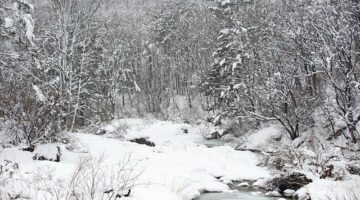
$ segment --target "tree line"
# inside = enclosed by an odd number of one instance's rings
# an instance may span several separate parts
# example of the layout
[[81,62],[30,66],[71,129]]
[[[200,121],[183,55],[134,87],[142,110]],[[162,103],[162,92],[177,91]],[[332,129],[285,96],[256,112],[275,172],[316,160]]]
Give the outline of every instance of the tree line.
[[294,140],[302,131],[312,127],[316,122],[315,114],[322,115],[333,135],[342,134],[354,142],[359,141],[358,124],[360,120],[359,93],[359,41],[360,9],[358,0],[348,0],[340,2],[329,0],[303,0],[299,1],[277,0],[272,1],[248,0],[187,0],[183,1],[163,0],[52,0],[34,1],[33,5],[23,0],[0,0],[0,115],[5,119],[6,129],[11,140],[16,142],[25,141],[29,144],[51,139],[62,131],[71,131],[90,124],[111,120],[128,107],[138,115],[149,113],[161,114],[175,96],[184,96],[188,107],[192,110],[194,98],[201,96],[208,111],[217,115],[216,120],[229,117],[248,127],[256,127],[265,121],[278,121]]
[[335,136],[342,135],[355,143],[359,140],[360,103],[359,99],[360,51],[360,2],[356,0],[336,1],[328,0],[322,1],[312,0],[290,1],[286,0],[264,1],[251,0],[253,1],[218,1],[218,6],[212,8],[216,13],[227,25],[226,29],[221,30],[217,39],[217,49],[214,54],[214,61],[203,84],[205,95],[213,99],[210,109],[219,110],[222,117],[230,116],[253,126],[265,121],[278,121],[294,141],[299,136],[301,132],[313,127],[320,115],[325,122],[323,128],[328,129],[330,134]]

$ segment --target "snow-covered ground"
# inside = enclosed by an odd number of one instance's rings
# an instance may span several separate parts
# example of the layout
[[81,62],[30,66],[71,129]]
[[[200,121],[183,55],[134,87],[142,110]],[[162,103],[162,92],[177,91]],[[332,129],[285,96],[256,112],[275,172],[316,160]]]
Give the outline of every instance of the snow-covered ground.
[[[257,166],[259,162],[256,155],[248,151],[237,151],[221,142],[211,148],[205,145],[210,143],[204,140],[204,136],[215,131],[221,131],[207,124],[192,125],[165,121],[138,119],[119,119],[94,129],[70,134],[65,134],[63,138],[69,142],[62,143],[37,145],[33,152],[23,151],[22,147],[2,148],[0,154],[0,200],[6,200],[16,197],[41,200],[56,199],[64,199],[68,200],[79,199],[85,200],[116,199],[117,194],[122,195],[124,199],[133,200],[188,200],[198,198],[202,192],[223,192],[227,194],[232,191],[227,184],[237,181],[260,179],[257,183],[266,181],[271,175],[268,169]],[[344,181],[321,180],[313,176],[313,182],[296,192],[300,199],[305,199],[309,196],[313,199],[355,200],[360,199],[360,180],[348,178]],[[275,126],[271,126],[243,135],[241,148],[269,149],[274,143],[274,139],[281,138],[280,129]],[[152,147],[129,141],[144,138],[156,146]],[[288,144],[287,138],[283,134],[281,142]],[[238,193],[231,196],[232,197],[252,195]],[[130,187],[131,192],[129,197],[124,197]],[[56,163],[60,151],[62,160]],[[217,198],[216,195],[205,197],[205,199]],[[53,161],[43,161],[43,157]]]
[[[107,199],[96,196],[108,190],[125,187],[115,181],[121,182],[125,180],[132,184],[131,178],[137,179],[128,199],[141,200],[172,200],[193,199],[199,196],[201,192],[207,191],[216,192],[225,191],[229,189],[225,183],[236,180],[254,180],[270,176],[269,170],[256,166],[258,162],[256,157],[253,153],[244,151],[236,151],[228,146],[221,146],[209,148],[202,144],[204,132],[208,132],[212,129],[205,125],[193,126],[187,124],[162,121],[148,121],[140,119],[127,119],[125,120],[117,120],[103,127],[106,131],[106,135],[96,135],[85,133],[75,133],[70,136],[76,139],[67,145],[63,144],[46,145],[41,146],[32,153],[23,151],[18,147],[3,149],[0,155],[0,162],[7,160],[18,163],[19,170],[2,181],[3,188],[2,199],[8,198],[7,193],[35,199],[58,199],[69,199],[73,193],[81,193],[85,199]],[[61,161],[57,162],[33,160],[34,154],[51,154],[50,157],[56,158],[56,145],[61,149]],[[127,141],[142,137],[156,144],[155,148]],[[79,170],[80,163],[91,164],[88,170]],[[124,137],[116,137],[119,130]],[[97,181],[102,183],[97,185],[92,183]],[[120,176],[119,169],[123,169]]]
[[355,178],[347,181],[337,181],[322,179],[318,179],[297,191],[296,194],[300,200],[305,200],[309,198],[317,200],[356,200],[360,199],[360,178]]

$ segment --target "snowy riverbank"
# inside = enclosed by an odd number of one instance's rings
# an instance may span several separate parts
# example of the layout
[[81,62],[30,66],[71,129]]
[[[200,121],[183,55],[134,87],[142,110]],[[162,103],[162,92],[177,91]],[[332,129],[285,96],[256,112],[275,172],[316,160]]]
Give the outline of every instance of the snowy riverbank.
[[[235,193],[228,185],[240,183],[240,187],[247,186],[255,181],[255,191],[274,175],[275,170],[268,168],[269,164],[264,164],[264,159],[260,159],[261,153],[253,153],[244,149],[275,151],[277,149],[271,149],[273,139],[279,140],[280,133],[276,126],[268,127],[244,136],[240,139],[226,137],[220,142],[213,141],[210,146],[203,136],[213,132],[217,129],[207,124],[191,125],[166,121],[135,119],[119,119],[107,124],[87,129],[80,132],[63,135],[61,143],[37,145],[34,151],[30,150],[24,151],[22,146],[3,148],[0,153],[1,173],[1,199],[6,200],[11,198],[48,199],[116,199],[116,196],[131,200],[189,200],[198,198],[203,192],[225,192],[223,197],[233,198],[259,194],[259,192]],[[313,182],[296,192],[300,199],[310,198],[320,200],[328,198],[342,200],[359,198],[359,181],[350,178],[346,181],[336,181],[319,179],[312,176]],[[216,198],[222,195],[206,195],[202,198]],[[290,142],[283,136],[279,145]],[[268,192],[269,196],[279,196],[279,192]],[[234,150],[234,141],[240,144],[236,147],[243,151]],[[227,145],[223,142],[233,140]]]
[[[71,187],[66,188],[78,165],[80,159],[90,156],[96,160],[101,157],[101,168],[98,173],[105,177],[111,175],[107,173],[120,163],[130,159],[129,167],[134,168],[133,174],[137,176],[129,199],[150,200],[169,200],[192,199],[200,196],[200,192],[220,192],[229,190],[227,183],[236,180],[254,180],[270,176],[270,172],[264,168],[256,166],[259,162],[252,152],[237,151],[228,146],[221,146],[209,148],[202,144],[204,140],[202,136],[205,126],[193,126],[186,124],[161,121],[147,121],[138,119],[117,120],[111,124],[104,127],[106,135],[95,135],[83,133],[75,133],[70,136],[76,139],[68,144],[59,144],[40,146],[36,147],[42,150],[44,155],[51,154],[54,145],[58,145],[61,150],[61,161],[57,162],[33,160],[34,153],[23,151],[18,147],[3,149],[0,155],[1,160],[10,160],[19,164],[19,171],[14,175],[15,179],[10,180],[4,189],[14,195],[19,194],[23,197],[36,197],[36,199],[55,199],[54,192],[59,185],[65,185],[63,191],[59,191],[59,196],[71,192]],[[141,137],[155,143],[155,148],[127,141]],[[115,132],[122,127],[124,137],[115,137]],[[94,192],[99,195],[104,192],[102,186],[98,186]],[[19,183],[24,186],[19,188]]]

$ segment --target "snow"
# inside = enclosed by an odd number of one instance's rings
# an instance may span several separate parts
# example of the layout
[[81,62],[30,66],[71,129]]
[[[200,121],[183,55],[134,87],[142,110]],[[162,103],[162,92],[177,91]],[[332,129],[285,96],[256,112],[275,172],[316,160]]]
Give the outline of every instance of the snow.
[[240,183],[236,186],[243,187],[249,187],[249,183],[245,182],[241,182],[243,183]]
[[288,197],[292,197],[292,196],[296,191],[295,190],[287,189],[285,190],[284,191],[284,195]]
[[277,191],[270,191],[265,194],[266,196],[275,197],[281,197],[282,195]]
[[267,184],[269,180],[270,179],[260,179],[258,180],[252,184],[253,187],[264,188],[266,188]]
[[32,86],[34,90],[36,95],[36,99],[41,102],[45,102],[46,101],[46,97],[45,96],[42,92],[38,86],[34,85]]
[[226,94],[226,92],[225,91],[221,91],[220,96],[220,97],[224,97]]
[[246,88],[246,85],[243,83],[238,83],[240,84],[235,84],[234,87],[234,89],[237,89]]
[[[24,0],[20,0],[22,1],[16,2],[14,4],[14,10],[16,10],[16,14],[18,15],[18,20],[24,23],[25,25],[25,34],[28,40],[32,46],[35,46],[34,39],[35,41],[34,28],[34,21],[31,15],[32,14],[30,14],[33,10],[34,9],[32,4],[30,4],[26,1]],[[19,7],[20,9],[19,3],[25,4],[29,9],[30,13],[25,12],[24,10],[20,10]]]
[[136,81],[132,81],[134,82],[135,89],[137,92],[141,92],[141,90]]
[[[222,34],[226,35],[230,33],[230,29],[224,29],[220,31],[220,34]],[[219,39],[219,38],[218,37],[218,39]]]
[[56,145],[52,144],[43,144],[36,146],[36,147],[33,153],[35,155],[38,157],[42,156],[48,159],[51,159],[56,160],[58,152],[58,149]]
[[236,62],[232,64],[232,72],[233,72],[237,69],[239,64],[241,63],[238,62]]
[[22,151],[17,148],[6,148],[2,150],[0,156],[1,159],[0,160],[2,162],[6,160],[10,160],[13,162],[20,163],[33,164],[34,162],[32,158],[32,153],[26,151]]
[[226,58],[224,58],[224,59],[220,61],[219,65],[222,66],[225,64],[226,60]]
[[245,146],[248,148],[258,148],[268,143],[271,139],[279,137],[281,137],[281,132],[278,126],[274,125],[261,129],[258,131],[254,133],[250,134],[246,137],[247,143],[243,146]]
[[[216,192],[228,191],[229,187],[221,181],[228,180],[255,180],[262,178],[269,177],[269,171],[256,165],[258,164],[257,157],[251,152],[236,151],[228,146],[221,146],[209,148],[202,144],[204,140],[201,133],[203,127],[165,121],[133,119],[116,120],[104,127],[107,131],[115,130],[121,127],[125,127],[124,136],[126,140],[122,140],[84,133],[73,134],[74,140],[81,147],[82,151],[68,151],[69,145],[55,144],[39,145],[33,153],[25,152],[17,148],[5,148],[0,155],[0,162],[6,159],[19,163],[19,176],[13,184],[8,184],[8,191],[19,192],[28,196],[36,196],[36,199],[50,199],[49,194],[45,192],[39,195],[37,188],[48,187],[56,189],[56,185],[62,182],[67,185],[80,160],[89,156],[96,159],[101,158],[101,170],[97,173],[104,177],[111,177],[108,173],[117,165],[130,157],[132,167],[139,176],[129,198],[133,200],[181,200],[198,198],[203,191]],[[37,153],[54,154],[54,146],[60,146],[62,155],[59,163],[47,161],[35,161],[31,158]],[[155,148],[126,141],[137,137],[146,137],[156,144]],[[182,133],[184,128],[188,129],[188,134]],[[15,185],[22,185],[13,190]],[[24,183],[18,180],[26,180]],[[39,179],[38,173],[42,174]],[[98,189],[103,190],[104,186]]]
[[310,196],[311,196],[311,199],[322,200],[329,200],[327,199],[336,200],[351,200],[360,199],[360,178],[355,178],[347,181],[336,181],[323,179],[319,179],[314,181],[303,188],[302,188],[295,193],[299,198],[299,200],[303,200]]
[[[0,154],[0,163],[8,160],[19,164],[18,172],[14,173],[13,178],[6,180],[6,185],[0,184],[0,193],[4,190],[15,195],[20,193],[24,196],[29,196],[40,200],[53,198],[49,192],[63,194],[74,189],[86,193],[87,190],[82,190],[95,171],[95,180],[102,180],[102,184],[96,186],[97,196],[110,188],[118,188],[119,193],[126,194],[127,190],[124,185],[118,184],[127,174],[119,176],[114,182],[118,169],[132,169],[132,173],[136,178],[130,197],[124,198],[128,200],[185,200],[197,198],[204,192],[222,192],[227,195],[231,190],[227,184],[240,180],[239,186],[248,186],[248,180],[258,180],[251,186],[258,187],[263,187],[271,175],[268,170],[257,166],[258,162],[255,154],[247,151],[237,151],[228,146],[217,146],[210,148],[204,145],[203,132],[203,124],[194,126],[189,124],[166,121],[137,119],[118,119],[101,127],[108,132],[113,132],[122,129],[123,139],[113,138],[106,134],[101,136],[80,132],[71,135],[73,138],[70,144],[38,144],[33,153],[24,151],[19,147],[3,148]],[[354,179],[346,181],[316,180],[294,194],[303,199],[311,194],[311,198],[319,200],[326,199],[342,200],[359,199],[360,189],[360,179]],[[246,136],[249,144],[255,145],[262,145],[272,137],[278,136],[278,128],[273,125]],[[61,150],[61,161],[57,162],[32,160],[34,155],[43,155],[48,158],[55,158],[57,153],[57,145]],[[71,182],[74,172],[84,159],[88,163],[81,173],[83,177],[78,178],[75,185]],[[156,147],[150,147],[128,141],[140,137],[146,138],[155,143]],[[264,194],[268,196],[280,196],[277,191]],[[290,197],[295,191],[284,191]],[[302,153],[310,155],[314,152],[305,151]],[[121,168],[123,163],[128,163],[125,168]],[[184,133],[184,129],[188,129],[188,133]]]
[[13,27],[13,23],[15,23],[12,21],[14,20],[8,17],[7,16],[4,20],[5,22],[4,26],[5,28],[9,28]]
[[229,0],[224,0],[222,1],[221,2],[221,6],[225,6],[231,3],[231,1]]

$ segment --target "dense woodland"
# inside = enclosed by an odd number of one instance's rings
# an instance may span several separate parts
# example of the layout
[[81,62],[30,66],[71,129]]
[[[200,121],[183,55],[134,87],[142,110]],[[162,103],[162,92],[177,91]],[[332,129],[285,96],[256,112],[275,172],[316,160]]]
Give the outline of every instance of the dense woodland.
[[144,115],[150,113],[158,117],[168,117],[167,109],[178,96],[184,97],[187,109],[194,110],[198,107],[211,114],[214,124],[226,118],[236,119],[239,131],[257,127],[270,121],[279,122],[292,139],[296,139],[304,131],[320,125],[333,140],[341,136],[356,144],[360,138],[360,0],[296,0],[181,0],[35,0],[28,3],[23,0],[0,0],[0,115],[7,131],[6,141],[16,143],[26,141],[29,145],[42,141],[49,141],[62,131],[71,131],[88,125],[102,122],[126,115]]

